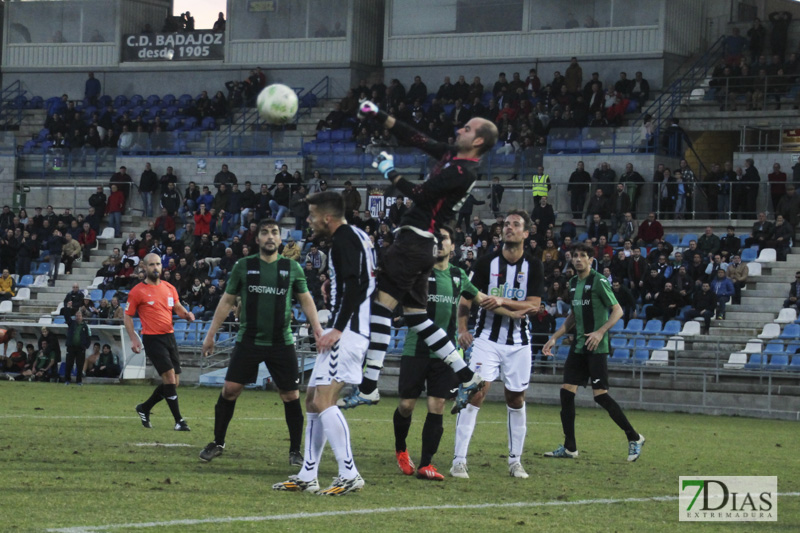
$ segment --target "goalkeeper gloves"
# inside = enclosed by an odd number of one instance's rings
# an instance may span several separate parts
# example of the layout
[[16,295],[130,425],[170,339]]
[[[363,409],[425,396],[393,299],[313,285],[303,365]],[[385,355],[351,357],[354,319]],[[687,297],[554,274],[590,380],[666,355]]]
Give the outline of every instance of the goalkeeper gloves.
[[391,181],[393,177],[396,173],[394,167],[394,159],[392,155],[384,151],[382,151],[372,163],[373,168],[377,169],[383,174],[384,178]]

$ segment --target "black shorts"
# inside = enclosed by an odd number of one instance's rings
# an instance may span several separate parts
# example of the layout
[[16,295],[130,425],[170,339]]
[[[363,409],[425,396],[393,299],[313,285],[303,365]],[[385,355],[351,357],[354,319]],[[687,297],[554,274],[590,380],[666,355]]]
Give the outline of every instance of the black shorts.
[[401,230],[394,241],[382,256],[382,260],[377,272],[378,290],[388,294],[398,301],[401,305],[414,308],[423,309],[427,307],[429,277],[435,261],[434,251],[436,245],[433,239],[423,237],[410,230]]
[[431,357],[401,356],[399,383],[399,396],[403,399],[417,399],[426,388],[428,396],[447,399],[454,397],[459,385],[459,380],[451,368],[439,358]]
[[608,381],[608,368],[607,364],[608,354],[585,353],[577,354],[573,345],[567,357],[564,368],[564,383],[579,386],[585,386],[590,383],[593,390],[606,390],[609,388]]
[[249,343],[236,342],[231,357],[225,380],[240,384],[256,383],[259,365],[264,362],[276,386],[282,391],[289,391],[298,390],[299,379],[298,362],[294,345],[280,346],[260,346]]
[[180,364],[178,347],[173,333],[168,334],[154,335],[142,335],[142,342],[146,356],[150,359],[159,375],[174,369],[175,374],[181,374],[182,370]]

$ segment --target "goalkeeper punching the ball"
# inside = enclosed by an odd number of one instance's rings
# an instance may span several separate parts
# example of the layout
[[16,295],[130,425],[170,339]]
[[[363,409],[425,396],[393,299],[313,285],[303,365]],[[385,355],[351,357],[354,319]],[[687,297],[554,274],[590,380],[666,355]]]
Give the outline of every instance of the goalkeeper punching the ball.
[[454,145],[437,142],[384,112],[369,100],[359,104],[359,117],[375,119],[380,128],[387,128],[403,145],[419,148],[439,161],[422,184],[412,184],[395,171],[392,155],[382,152],[374,165],[404,196],[412,199],[413,205],[402,217],[393,243],[388,249],[378,270],[378,294],[372,305],[370,321],[371,331],[363,382],[349,396],[339,400],[339,406],[345,408],[376,404],[380,399],[377,382],[390,339],[392,314],[398,303],[402,305],[406,324],[430,348],[431,352],[451,367],[461,382],[452,412],[458,412],[484,385],[483,379],[468,368],[444,330],[435,325],[427,316],[428,282],[437,252],[436,236],[444,224],[451,220],[467,198],[477,179],[476,172],[481,156],[493,148],[498,138],[497,128],[491,121],[475,117],[458,130]]

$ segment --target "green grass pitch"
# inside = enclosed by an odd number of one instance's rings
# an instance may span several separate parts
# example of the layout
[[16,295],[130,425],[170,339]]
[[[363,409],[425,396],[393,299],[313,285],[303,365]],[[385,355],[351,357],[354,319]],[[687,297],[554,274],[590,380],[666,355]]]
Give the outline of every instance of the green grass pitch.
[[[193,431],[175,433],[169,410],[163,402],[153,410],[151,431],[142,427],[132,407],[149,396],[153,386],[84,386],[1,382],[2,426],[0,433],[0,484],[3,496],[1,531],[40,531],[71,527],[73,532],[92,531],[246,532],[257,531],[437,532],[478,531],[800,531],[800,497],[780,497],[778,523],[704,524],[678,522],[678,501],[570,502],[678,496],[679,475],[778,475],[779,492],[800,492],[800,451],[797,422],[629,411],[632,424],[648,438],[640,460],[628,464],[626,438],[602,410],[579,408],[576,423],[580,458],[573,460],[544,459],[541,453],[554,449],[562,440],[558,408],[528,404],[528,431],[523,463],[530,475],[528,480],[511,479],[507,471],[506,409],[502,404],[486,404],[480,413],[470,452],[470,480],[450,478],[455,417],[445,414],[445,432],[435,462],[447,478],[441,483],[403,476],[396,467],[391,419],[397,399],[385,397],[379,405],[347,411],[356,463],[367,483],[363,492],[336,498],[272,491],[270,486],[296,472],[288,464],[288,439],[279,397],[273,392],[245,391],[237,404],[224,455],[207,464],[198,460],[198,453],[213,437],[213,409],[220,389],[180,387],[181,408]],[[409,438],[409,452],[418,461],[425,401],[418,404]],[[329,446],[322,459],[320,483],[325,487],[337,471]],[[527,395],[536,396],[536,386]],[[141,445],[156,443],[176,446]]]

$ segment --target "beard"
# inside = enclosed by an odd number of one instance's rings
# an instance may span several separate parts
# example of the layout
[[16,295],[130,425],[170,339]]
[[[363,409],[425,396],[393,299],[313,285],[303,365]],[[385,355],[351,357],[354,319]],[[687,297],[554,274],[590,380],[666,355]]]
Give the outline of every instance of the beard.
[[270,256],[278,252],[278,246],[276,245],[271,245],[274,247],[270,248],[266,247],[270,245],[262,245],[264,246],[260,246],[260,252],[268,256]]
[[151,281],[158,281],[160,278],[160,274],[156,271],[149,271],[147,274],[147,278]]

